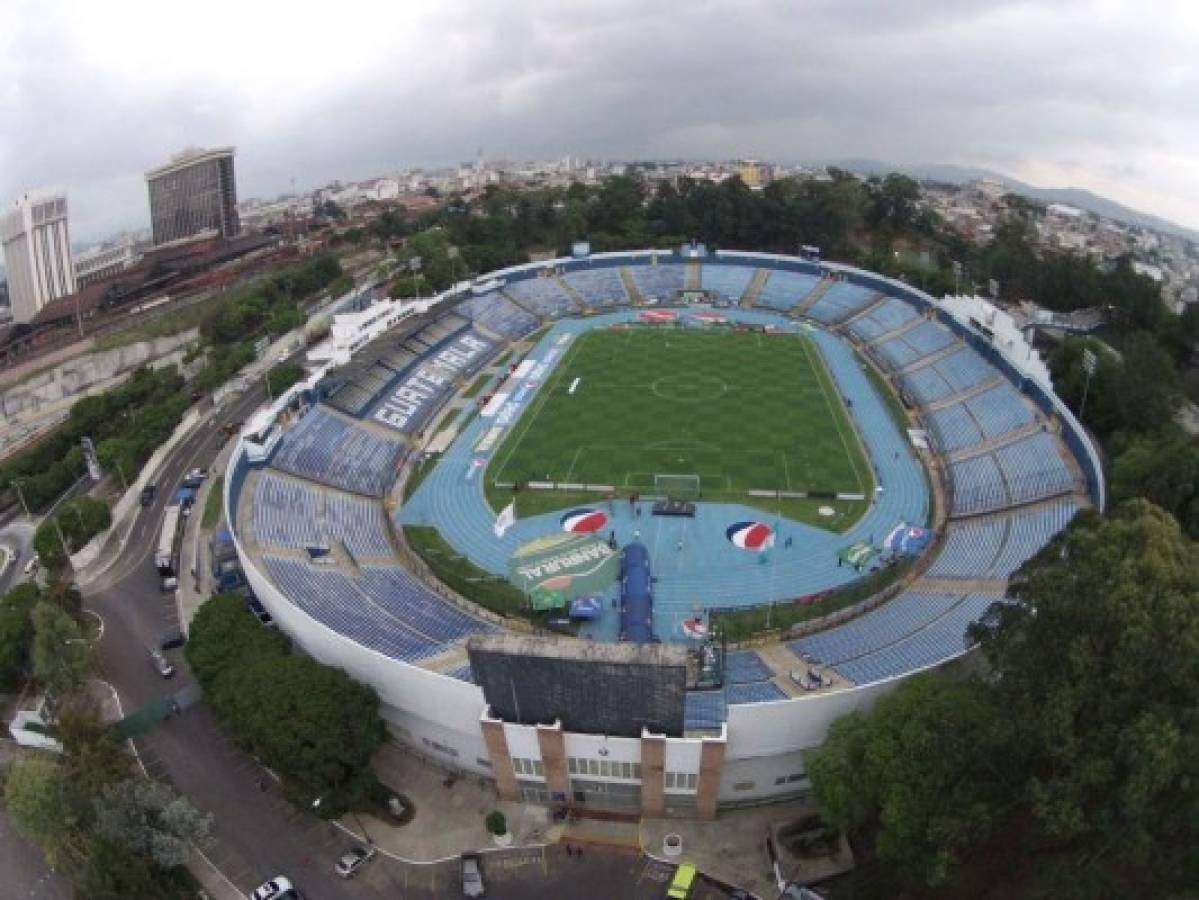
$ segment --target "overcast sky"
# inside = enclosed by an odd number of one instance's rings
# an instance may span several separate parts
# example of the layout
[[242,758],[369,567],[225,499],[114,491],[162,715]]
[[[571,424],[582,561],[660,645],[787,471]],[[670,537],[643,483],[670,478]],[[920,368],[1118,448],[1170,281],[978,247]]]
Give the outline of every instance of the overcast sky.
[[402,166],[471,160],[480,146],[489,157],[701,158],[746,156],[787,161],[844,157],[986,166],[1042,186],[1083,186],[1139,209],[1199,228],[1199,5],[1193,2],[992,2],[988,0],[739,0],[727,3],[615,0],[592,4],[555,0],[304,3],[263,0],[206,0],[196,3],[71,0],[0,0],[0,203],[42,184],[68,189],[74,239],[83,242],[149,223],[143,172],[186,146],[236,144],[240,196],[271,196],[287,189],[384,173]]

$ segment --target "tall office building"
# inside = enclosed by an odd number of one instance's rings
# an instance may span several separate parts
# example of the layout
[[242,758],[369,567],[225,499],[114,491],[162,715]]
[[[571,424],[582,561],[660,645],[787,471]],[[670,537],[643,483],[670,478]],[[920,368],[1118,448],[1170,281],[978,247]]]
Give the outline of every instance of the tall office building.
[[186,238],[208,230],[216,230],[223,238],[232,238],[240,233],[234,165],[235,147],[225,147],[208,150],[191,148],[176,156],[167,165],[148,171],[145,175],[148,186],[153,242],[156,246]]
[[10,302],[14,321],[20,324],[30,322],[41,308],[52,300],[75,292],[76,286],[70,247],[67,199],[63,192],[55,190],[43,190],[26,193],[18,199],[13,208],[0,215],[0,240],[3,244]]

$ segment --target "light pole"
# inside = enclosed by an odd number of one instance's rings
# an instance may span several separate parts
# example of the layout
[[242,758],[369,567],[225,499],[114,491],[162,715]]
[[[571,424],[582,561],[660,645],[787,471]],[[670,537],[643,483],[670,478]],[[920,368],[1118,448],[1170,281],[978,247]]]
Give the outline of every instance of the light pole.
[[27,518],[32,518],[31,514],[23,493],[20,482],[15,479],[11,482],[16,490],[22,507]]

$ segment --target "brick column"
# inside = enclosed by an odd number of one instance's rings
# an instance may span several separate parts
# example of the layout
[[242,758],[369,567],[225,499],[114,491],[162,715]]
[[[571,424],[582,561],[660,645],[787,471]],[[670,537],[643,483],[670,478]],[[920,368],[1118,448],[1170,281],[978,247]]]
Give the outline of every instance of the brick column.
[[726,745],[725,738],[702,738],[701,756],[696,799],[697,816],[704,820],[716,819],[719,800],[719,791]]
[[564,795],[571,803],[571,789],[567,767],[564,737],[560,721],[556,721],[553,725],[537,725],[537,737],[547,788],[551,796],[558,794]]
[[482,734],[492,766],[492,773],[498,796],[502,800],[519,802],[522,798],[520,788],[515,777],[507,742],[503,722],[490,716],[489,706],[484,712],[480,722]]
[[664,792],[664,774],[665,736],[651,733],[643,729],[641,741],[641,782],[642,816],[660,819],[665,813]]

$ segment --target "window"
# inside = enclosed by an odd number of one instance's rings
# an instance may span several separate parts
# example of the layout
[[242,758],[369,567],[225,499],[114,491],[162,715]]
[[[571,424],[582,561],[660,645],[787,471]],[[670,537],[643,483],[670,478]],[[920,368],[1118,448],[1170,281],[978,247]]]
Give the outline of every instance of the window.
[[696,790],[698,782],[698,775],[695,773],[678,773],[666,772],[664,778],[666,790]]

